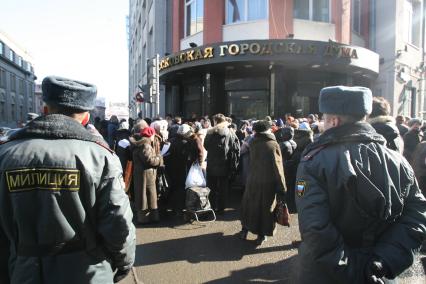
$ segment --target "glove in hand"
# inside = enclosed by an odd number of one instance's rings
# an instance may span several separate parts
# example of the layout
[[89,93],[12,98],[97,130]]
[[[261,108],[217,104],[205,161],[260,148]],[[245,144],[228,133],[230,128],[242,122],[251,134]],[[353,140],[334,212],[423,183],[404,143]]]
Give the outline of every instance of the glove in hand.
[[114,283],[117,283],[122,280],[129,274],[130,270],[131,269],[124,269],[126,270],[118,269],[115,274],[113,280]]
[[367,264],[365,272],[366,282],[367,283],[376,283],[383,284],[385,283],[383,279],[388,273],[388,270],[383,260],[376,258],[372,258]]

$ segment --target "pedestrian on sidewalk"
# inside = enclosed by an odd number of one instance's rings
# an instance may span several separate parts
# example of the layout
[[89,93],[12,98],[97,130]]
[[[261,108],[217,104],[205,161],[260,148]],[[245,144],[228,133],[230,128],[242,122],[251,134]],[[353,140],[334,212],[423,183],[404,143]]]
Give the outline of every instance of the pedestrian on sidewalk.
[[372,113],[368,117],[368,121],[379,134],[383,135],[386,140],[386,146],[390,149],[397,151],[403,155],[404,149],[404,142],[402,138],[396,125],[395,119],[390,116],[390,104],[385,98],[381,97],[373,97]]
[[90,84],[58,77],[46,77],[42,83],[43,100],[47,106],[47,114],[36,118],[19,131],[15,132],[8,142],[0,146],[0,263],[3,264],[0,270],[0,283],[107,283],[118,282],[128,274],[135,261],[135,229],[132,223],[132,213],[128,198],[125,193],[120,161],[101,137],[92,135],[84,126],[89,120],[89,111],[93,109],[96,96],[96,87]]
[[423,133],[421,129],[423,123],[422,119],[416,118],[414,118],[409,120],[408,125],[410,127],[409,131],[405,134],[403,138],[404,142],[404,150],[403,154],[406,159],[411,163],[413,158],[413,151],[414,153],[416,147],[423,139]]
[[237,136],[228,128],[229,125],[224,114],[216,114],[213,118],[215,126],[208,130],[204,142],[204,147],[207,152],[207,185],[211,190],[211,194],[210,196],[212,205],[215,211],[220,214],[223,213],[227,203],[230,179],[236,170],[238,165],[240,147]]
[[378,134],[370,124],[366,123],[366,116],[372,112],[372,95],[369,88],[337,86],[322,89],[319,98],[319,111],[323,113],[325,132],[313,143],[306,148],[298,168],[296,184],[296,199],[302,243],[299,248],[300,261],[298,283],[388,283],[412,265],[414,256],[420,247],[426,234],[426,200],[417,185],[413,170],[407,160],[399,153],[386,147],[386,141],[383,136]]
[[153,144],[154,144],[155,130],[148,126],[140,129],[139,133],[129,139],[133,146],[133,164],[134,196],[137,223],[142,224],[159,221],[159,216],[157,198],[156,182],[157,172],[156,168],[163,165],[163,159],[160,153],[156,153]]
[[242,228],[240,235],[240,239],[246,239],[248,231],[258,235],[256,244],[260,245],[267,240],[267,236],[273,236],[276,228],[276,222],[274,212],[275,207],[277,203],[277,198],[284,200],[286,189],[281,152],[275,137],[271,130],[271,122],[264,120],[254,124],[253,129],[255,132],[254,138],[250,145],[250,167],[249,174],[241,205],[241,220]]

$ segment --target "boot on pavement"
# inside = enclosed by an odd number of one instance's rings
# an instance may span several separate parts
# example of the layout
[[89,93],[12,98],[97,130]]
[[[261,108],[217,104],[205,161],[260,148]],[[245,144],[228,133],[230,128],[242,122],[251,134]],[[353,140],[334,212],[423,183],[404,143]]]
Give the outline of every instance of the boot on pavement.
[[242,228],[242,229],[239,233],[239,238],[242,240],[247,240],[248,230],[244,228]]
[[261,245],[265,242],[267,241],[267,236],[263,235],[258,235],[258,236],[255,242],[257,243],[255,244],[259,246]]

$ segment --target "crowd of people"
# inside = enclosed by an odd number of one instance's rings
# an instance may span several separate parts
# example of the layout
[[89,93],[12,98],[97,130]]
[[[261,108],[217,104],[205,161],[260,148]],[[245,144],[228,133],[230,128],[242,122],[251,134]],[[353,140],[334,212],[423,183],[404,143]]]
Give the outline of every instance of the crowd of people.
[[[272,119],[269,115],[262,119],[237,119],[232,115],[228,117],[221,114],[183,119],[179,116],[167,115],[164,119],[160,117],[131,120],[131,124],[114,116],[108,121],[94,123],[96,127],[120,159],[125,176],[127,170],[133,171],[126,176],[132,176],[129,194],[134,202],[137,222],[141,224],[160,221],[160,212],[171,211],[179,217],[185,212],[185,183],[189,170],[194,163],[199,164],[204,171],[208,186],[211,190],[210,201],[217,214],[223,214],[227,204],[229,187],[241,187],[245,192],[241,202],[242,206],[241,215],[242,227],[241,238],[246,238],[248,230],[259,235],[259,243],[265,241],[267,235],[272,236],[275,229],[275,223],[271,212],[260,213],[262,208],[274,207],[277,200],[284,199],[290,213],[297,213],[295,194],[297,169],[305,148],[324,132],[324,120],[317,114],[310,114],[305,117],[296,118],[289,113],[282,117]],[[421,119],[406,118],[402,116],[392,117],[389,103],[383,97],[374,97],[372,101],[372,111],[367,120],[377,132],[385,138],[387,147],[404,155],[414,168],[422,190],[426,190],[426,142],[423,142],[423,133],[426,129]],[[266,198],[257,196],[259,192],[269,192],[270,196]],[[267,200],[266,204],[251,204],[257,200]],[[255,136],[264,138],[261,144],[255,142]],[[276,154],[272,160],[268,157],[268,150]],[[166,177],[167,187],[160,181]],[[254,213],[246,208],[256,208]],[[257,228],[268,224],[268,228]],[[262,191],[257,189],[271,187]],[[254,159],[255,163],[250,163],[250,159]],[[127,165],[131,161],[133,168]]]
[[[126,121],[113,116],[107,122],[96,119],[93,125],[89,123],[90,112],[94,107],[96,87],[90,84],[59,77],[47,77],[42,81],[43,99],[47,106],[47,113],[30,121],[21,129],[15,132],[0,146],[0,216],[0,264],[0,282],[24,283],[36,278],[39,284],[45,279],[67,279],[66,283],[118,282],[128,274],[135,260],[136,237],[133,216],[138,224],[159,222],[163,212],[172,212],[177,216],[184,216],[186,192],[191,186],[188,181],[192,168],[198,168],[203,181],[195,185],[210,188],[210,201],[215,214],[226,214],[229,190],[238,184],[244,191],[240,211],[241,230],[238,235],[245,240],[249,231],[257,235],[256,244],[260,245],[275,233],[277,218],[275,209],[285,203],[290,213],[298,213],[301,241],[299,249],[300,263],[297,283],[383,283],[396,277],[410,266],[426,235],[426,144],[423,133],[426,129],[422,119],[391,118],[389,104],[384,98],[374,97],[368,88],[339,86],[322,88],[319,99],[319,110],[323,115],[310,114],[304,119],[287,114],[283,117],[241,120],[221,114],[183,120],[180,116]],[[76,263],[70,271],[69,262]],[[128,196],[133,203],[132,211]]]

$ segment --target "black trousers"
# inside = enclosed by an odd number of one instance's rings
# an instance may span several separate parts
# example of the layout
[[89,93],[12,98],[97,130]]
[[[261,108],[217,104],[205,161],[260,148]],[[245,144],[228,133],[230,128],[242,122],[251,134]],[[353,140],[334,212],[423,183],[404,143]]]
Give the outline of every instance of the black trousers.
[[228,198],[229,184],[229,178],[226,176],[217,176],[207,175],[207,185],[210,189],[211,190],[209,198],[212,206],[215,211],[223,211],[226,207],[227,202]]

